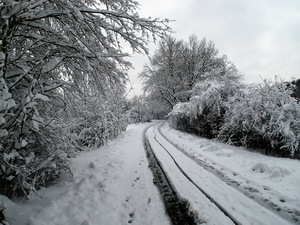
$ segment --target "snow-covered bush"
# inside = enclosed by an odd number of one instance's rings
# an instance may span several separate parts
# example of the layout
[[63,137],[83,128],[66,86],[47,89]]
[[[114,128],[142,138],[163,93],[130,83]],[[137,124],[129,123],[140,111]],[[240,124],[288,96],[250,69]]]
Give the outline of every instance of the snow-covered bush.
[[19,126],[7,128],[8,134],[0,140],[0,189],[1,193],[11,197],[24,196],[37,189],[48,184],[53,180],[58,177],[63,170],[69,170],[68,153],[70,150],[66,143],[66,139],[60,123],[53,118],[50,120],[43,116],[39,115],[36,106],[44,103],[38,103],[43,97],[39,98],[35,95],[28,105],[28,107],[24,107],[19,116],[13,122]]
[[220,139],[226,140],[235,144],[254,147],[261,147],[265,149],[267,154],[270,152],[274,154],[287,155],[292,155],[296,152],[299,153],[300,127],[300,106],[296,99],[291,97],[292,91],[284,82],[277,81],[273,82],[265,81],[262,84],[249,87],[243,91],[243,94],[239,93],[230,99],[227,104],[228,109],[225,115],[224,123],[219,136]]
[[171,127],[175,128],[176,129],[184,131],[191,132],[190,127],[190,118],[188,115],[190,106],[188,102],[184,102],[186,103],[179,103],[175,105],[173,109],[168,115],[168,121]]
[[185,103],[180,103],[175,106],[173,110],[169,115],[170,120],[172,125],[178,129],[184,130],[203,136],[210,138],[215,136],[221,122],[222,117],[224,113],[224,103],[222,93],[222,88],[224,88],[224,83],[218,83],[210,81],[206,81],[196,85],[193,91],[194,95],[189,102]]
[[226,103],[229,97],[239,90],[241,85],[239,76],[235,70],[223,74],[214,70],[214,74],[209,76],[205,81],[197,83],[193,89],[191,98],[189,102],[177,104],[169,115],[169,120],[172,126],[178,129],[180,129],[210,138],[217,137],[219,129],[222,124],[224,115],[226,111]]
[[72,145],[77,149],[82,150],[85,148],[93,148],[102,146],[107,141],[117,137],[120,133],[126,129],[127,125],[127,117],[125,113],[124,104],[124,100],[116,98],[111,101],[102,99],[99,97],[90,97],[83,100],[75,100],[73,104],[68,107],[69,114],[66,118],[65,127],[65,132]]

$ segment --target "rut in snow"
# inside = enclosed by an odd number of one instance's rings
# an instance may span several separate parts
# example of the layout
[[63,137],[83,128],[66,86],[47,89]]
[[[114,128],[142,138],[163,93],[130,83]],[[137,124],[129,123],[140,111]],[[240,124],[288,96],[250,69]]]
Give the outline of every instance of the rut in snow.
[[149,161],[149,166],[153,172],[154,178],[153,183],[157,185],[160,191],[166,207],[166,211],[169,216],[173,225],[195,225],[205,222],[199,219],[197,213],[191,210],[189,206],[189,202],[184,199],[180,198],[177,194],[172,185],[169,181],[158,160],[154,154],[149,143],[147,139],[144,134],[144,144],[146,152],[147,157]]

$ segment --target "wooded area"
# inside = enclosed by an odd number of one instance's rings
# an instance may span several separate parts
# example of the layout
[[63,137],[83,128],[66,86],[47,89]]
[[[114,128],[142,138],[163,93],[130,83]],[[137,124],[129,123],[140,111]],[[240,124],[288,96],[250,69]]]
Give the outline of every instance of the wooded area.
[[147,95],[145,101],[147,106],[153,110],[146,110],[154,115],[159,114],[162,118],[166,116],[174,128],[193,133],[208,138],[215,138],[224,142],[236,145],[263,149],[263,153],[281,156],[289,156],[298,157],[300,145],[300,106],[299,101],[300,79],[292,82],[285,82],[278,78],[274,81],[263,80],[260,84],[249,85],[243,82],[243,77],[232,62],[227,59],[226,55],[220,55],[213,42],[205,39],[199,41],[196,36],[191,36],[187,42],[170,37],[160,42],[157,50],[150,60],[150,65],[146,65],[140,76],[144,79],[145,89]]
[[124,58],[129,55],[124,50],[122,45],[126,44],[135,52],[147,52],[147,44],[149,40],[162,37],[170,30],[167,24],[167,20],[141,18],[136,11],[138,3],[132,0],[101,1],[91,0],[68,0],[64,1],[34,0],[20,1],[16,0],[5,0],[0,3],[1,21],[0,70],[0,193],[10,196],[21,196],[26,195],[42,186],[46,185],[58,176],[62,170],[69,170],[68,160],[77,150],[83,150],[88,147],[99,147],[108,140],[115,137],[126,128],[125,106],[125,85],[128,76],[127,71],[132,65]]
[[[265,80],[260,84],[248,85],[243,82],[243,77],[226,55],[221,55],[213,42],[191,35],[187,41],[174,39],[170,34],[169,20],[142,18],[137,13],[138,3],[133,0],[100,1],[92,0],[25,0],[5,0],[0,3],[1,27],[0,58],[0,193],[10,197],[25,196],[50,183],[60,175],[62,171],[70,171],[69,160],[78,152],[101,146],[109,140],[117,137],[126,127],[128,122],[146,122],[152,119],[168,119],[173,127],[209,138],[214,138],[228,143],[250,147],[263,148],[266,154],[273,154],[283,156],[299,156],[300,125],[299,80],[289,83],[283,82],[279,78],[273,82]],[[144,82],[145,95],[128,100],[125,95],[128,69],[133,66],[127,61],[129,47],[135,53],[148,53],[147,46],[150,40],[158,40],[156,51],[140,75]]]

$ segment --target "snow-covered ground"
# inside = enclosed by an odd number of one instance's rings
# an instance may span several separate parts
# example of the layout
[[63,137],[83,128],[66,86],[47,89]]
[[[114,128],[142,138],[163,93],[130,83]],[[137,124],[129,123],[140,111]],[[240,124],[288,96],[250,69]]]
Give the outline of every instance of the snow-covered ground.
[[142,124],[140,125],[130,125],[127,130],[117,139],[109,143],[105,146],[99,149],[81,153],[78,157],[72,160],[72,165],[73,177],[68,176],[62,177],[58,183],[51,187],[38,191],[41,198],[37,196],[31,196],[29,200],[25,202],[13,202],[3,196],[0,196],[0,202],[2,201],[7,208],[5,212],[7,219],[11,225],[113,225],[126,224],[147,225],[160,224],[165,225],[170,224],[168,216],[166,216],[163,204],[159,193],[157,189],[153,184],[153,175],[149,168],[143,145],[143,130],[151,124]]
[[[9,223],[13,225],[102,225],[132,224],[143,225],[163,225],[171,224],[166,213],[158,190],[153,183],[153,175],[149,168],[143,144],[143,131],[152,124],[141,124],[139,125],[130,125],[126,131],[116,139],[99,149],[83,152],[72,160],[72,166],[73,176],[65,174],[56,184],[38,191],[39,197],[35,195],[30,196],[29,200],[21,202],[17,200],[12,201],[5,197],[0,195],[0,199],[6,207],[5,214]],[[163,134],[176,145],[197,161],[198,159],[206,167],[204,169],[186,159],[179,164],[190,171],[189,175],[196,180],[214,197],[227,207],[229,211],[235,211],[235,217],[246,224],[296,224],[300,221],[289,222],[270,210],[264,208],[263,203],[253,207],[251,202],[243,192],[253,194],[253,203],[263,200],[267,204],[275,204],[279,211],[298,211],[300,207],[300,162],[296,160],[269,157],[258,153],[250,152],[242,148],[235,147],[174,130],[165,123],[160,127]],[[162,143],[171,146],[159,133],[158,125],[155,121],[156,125],[147,132],[150,142],[160,160],[168,163],[163,167],[168,170],[169,174],[176,174],[177,178],[172,180],[176,189],[183,195],[193,197],[190,201],[192,208],[198,210],[199,217],[209,224],[231,224],[204,195],[199,197],[197,190],[192,191],[185,177],[176,172],[171,164],[173,163],[154,140],[154,136]],[[180,161],[180,151],[174,151],[175,157]]]
[[[220,179],[228,183],[233,182],[238,190],[245,193],[252,194],[252,198],[264,205],[272,208],[284,215],[290,213],[296,215],[299,219],[300,199],[300,161],[298,160],[279,158],[267,156],[255,152],[251,152],[240,147],[236,147],[209,140],[175,130],[170,128],[166,122],[161,128],[162,133],[174,144],[181,149],[197,161],[198,160],[208,168],[210,168],[211,176],[210,181],[216,176]],[[212,186],[207,188],[214,191],[215,187]],[[266,223],[272,224],[267,218],[265,218]],[[291,223],[299,224],[300,222],[296,220]],[[203,178],[205,173],[201,173]],[[273,224],[282,224],[278,222]]]

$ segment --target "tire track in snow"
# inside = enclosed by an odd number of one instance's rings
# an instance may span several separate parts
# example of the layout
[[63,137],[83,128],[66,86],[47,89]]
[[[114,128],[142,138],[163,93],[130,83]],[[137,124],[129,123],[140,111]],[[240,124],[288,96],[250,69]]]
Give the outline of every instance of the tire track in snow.
[[[234,188],[249,198],[255,201],[259,204],[267,209],[272,211],[276,214],[280,215],[281,217],[286,219],[292,223],[299,223],[300,219],[300,211],[291,209],[286,207],[285,208],[281,208],[275,203],[270,199],[264,198],[259,191],[259,190],[254,187],[248,186],[243,186],[238,182],[230,178],[220,170],[217,169],[203,160],[195,157],[191,155],[183,149],[171,141],[162,133],[161,128],[163,123],[156,129],[162,137],[168,142],[185,155],[195,162],[204,169],[213,174],[225,183],[230,186]],[[236,176],[236,175],[233,171],[233,175]],[[284,200],[279,200],[282,201]]]
[[166,207],[166,211],[168,214],[171,220],[174,225],[193,225],[200,224],[204,221],[201,221],[196,213],[190,210],[188,201],[179,197],[165,172],[162,167],[160,162],[155,155],[148,140],[145,135],[147,131],[150,127],[144,131],[144,145],[147,157],[149,161],[149,166],[153,173],[154,177],[153,183],[158,186],[160,191]]
[[155,140],[168,154],[170,156],[177,167],[186,178],[201,192],[216,206],[219,210],[223,212],[225,216],[226,216],[236,225],[241,225],[241,223],[232,215],[220,204],[210,195],[198,185],[194,182],[192,178],[185,172],[175,159],[167,149],[157,140],[156,135],[154,137]]

